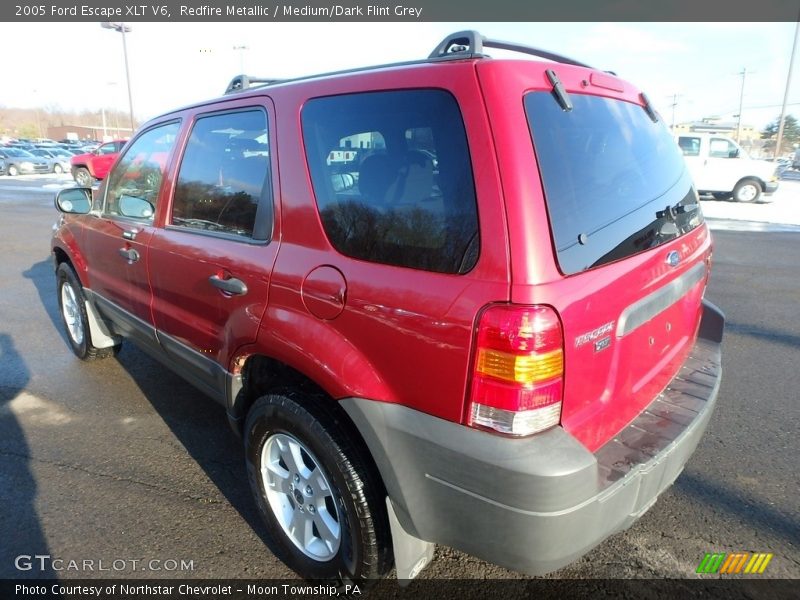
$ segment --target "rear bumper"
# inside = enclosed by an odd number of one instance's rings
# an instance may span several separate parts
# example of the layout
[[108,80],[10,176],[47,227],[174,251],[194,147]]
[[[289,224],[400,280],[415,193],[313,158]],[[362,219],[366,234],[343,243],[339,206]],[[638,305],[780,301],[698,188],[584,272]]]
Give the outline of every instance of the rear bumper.
[[401,526],[410,534],[424,540],[448,545],[502,566],[537,576],[567,565],[613,533],[629,527],[679,475],[697,445],[709,421],[721,381],[720,348],[725,317],[712,305],[705,302],[700,334],[689,358],[671,384],[624,430],[593,454],[560,427],[526,439],[509,439],[438,419],[401,406],[358,399],[343,399],[342,404],[359,429],[377,463]]

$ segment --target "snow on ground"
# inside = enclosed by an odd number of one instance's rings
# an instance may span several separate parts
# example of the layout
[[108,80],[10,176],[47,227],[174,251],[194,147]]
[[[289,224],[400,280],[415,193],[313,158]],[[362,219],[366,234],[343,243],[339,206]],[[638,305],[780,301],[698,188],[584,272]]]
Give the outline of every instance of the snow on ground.
[[795,231],[800,232],[800,181],[790,181],[782,180],[777,191],[770,197],[765,198],[771,203],[739,203],[729,200],[701,199],[702,211],[711,229],[721,229],[745,231]]

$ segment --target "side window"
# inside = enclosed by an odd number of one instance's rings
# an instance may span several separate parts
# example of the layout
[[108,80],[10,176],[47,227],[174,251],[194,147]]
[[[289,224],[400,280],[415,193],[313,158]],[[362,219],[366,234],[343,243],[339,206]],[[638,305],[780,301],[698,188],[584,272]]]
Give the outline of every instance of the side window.
[[738,155],[738,150],[735,145],[726,139],[720,138],[712,138],[710,141],[710,147],[709,156],[716,158],[736,158]]
[[110,216],[121,216],[149,222],[153,219],[158,195],[169,155],[174,145],[179,128],[179,122],[172,122],[147,130],[126,147],[126,151],[109,176],[103,213]]
[[700,138],[694,137],[679,137],[678,142],[684,156],[700,156],[700,151],[701,142]]
[[268,238],[270,225],[257,226],[257,213],[262,195],[269,192],[269,151],[266,113],[258,109],[202,116],[195,123],[180,166],[173,202],[171,224],[190,229],[264,240]]
[[97,155],[105,155],[114,153],[118,151],[115,143],[107,143],[109,144],[104,144],[97,148]]
[[345,255],[369,261],[445,273],[465,273],[477,263],[479,245],[476,197],[467,139],[460,111],[453,96],[442,90],[401,90],[318,98],[307,102],[301,114],[305,146],[316,200],[325,232],[333,246]]

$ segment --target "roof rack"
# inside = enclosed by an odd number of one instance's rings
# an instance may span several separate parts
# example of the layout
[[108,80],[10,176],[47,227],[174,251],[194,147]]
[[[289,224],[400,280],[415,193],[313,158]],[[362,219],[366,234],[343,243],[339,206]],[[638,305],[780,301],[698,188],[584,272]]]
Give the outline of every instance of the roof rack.
[[224,93],[226,95],[242,92],[252,88],[268,86],[273,84],[300,81],[325,76],[346,74],[384,68],[470,58],[484,58],[483,48],[495,48],[513,51],[543,58],[560,63],[583,67],[592,68],[586,64],[555,53],[519,44],[486,38],[476,31],[468,30],[454,33],[446,37],[433,51],[426,59],[363,67],[286,79],[273,79],[254,77],[243,74],[235,76],[228,85]]
[[472,30],[467,30],[454,33],[446,37],[433,51],[429,56],[429,59],[478,57],[483,56],[483,47],[507,50],[523,53],[561,63],[577,66],[591,68],[589,65],[558,54],[528,46],[499,40],[494,40],[486,38],[476,31]]
[[241,73],[233,78],[228,85],[224,93],[226,95],[243,91],[253,87],[259,87],[263,85],[268,85],[283,81],[280,79],[271,79],[249,76]]

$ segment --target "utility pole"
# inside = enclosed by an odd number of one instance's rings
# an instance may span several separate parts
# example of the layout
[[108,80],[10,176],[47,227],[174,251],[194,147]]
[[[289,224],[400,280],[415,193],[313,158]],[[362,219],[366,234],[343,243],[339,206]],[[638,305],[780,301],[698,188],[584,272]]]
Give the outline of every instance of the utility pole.
[[747,67],[743,67],[742,71],[738,75],[742,76],[742,81],[740,94],[740,98],[739,109],[737,117],[737,121],[736,140],[737,144],[740,143],[741,131],[741,124],[743,104],[743,98],[747,71]]
[[798,35],[800,32],[800,15],[798,15],[798,19],[796,26],[793,45],[790,57],[789,67],[780,120],[775,149],[773,156],[773,158],[778,158],[784,130],[786,109],[790,87],[795,54],[798,40]]
[[671,125],[671,132],[674,133],[675,127],[675,123],[676,107],[678,104],[677,99],[682,95],[675,93],[672,96],[672,101],[671,105],[672,110]]

